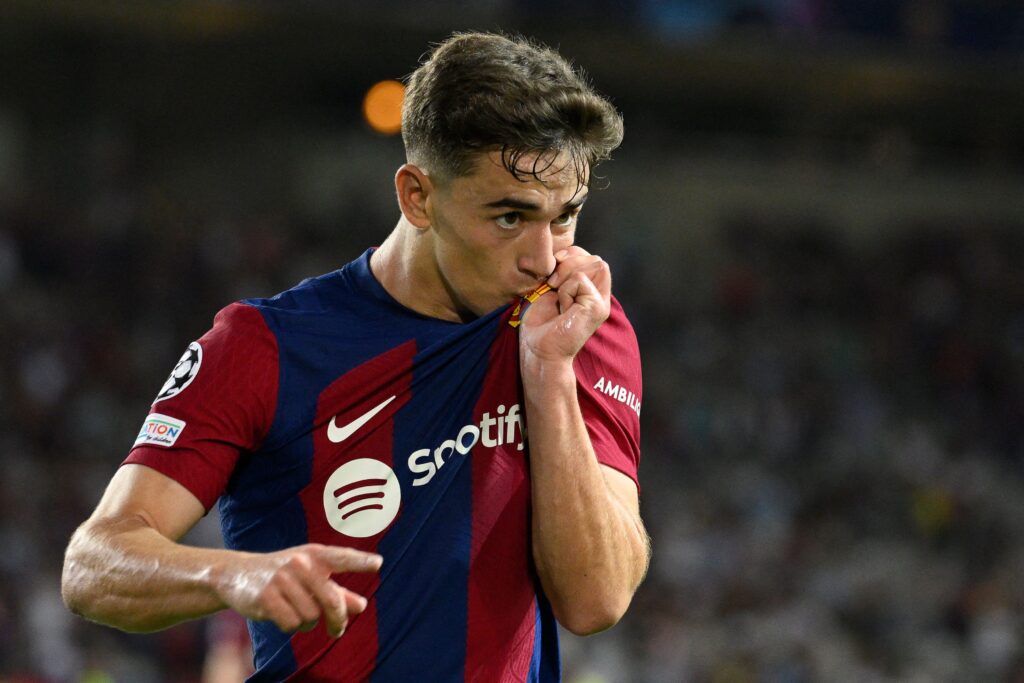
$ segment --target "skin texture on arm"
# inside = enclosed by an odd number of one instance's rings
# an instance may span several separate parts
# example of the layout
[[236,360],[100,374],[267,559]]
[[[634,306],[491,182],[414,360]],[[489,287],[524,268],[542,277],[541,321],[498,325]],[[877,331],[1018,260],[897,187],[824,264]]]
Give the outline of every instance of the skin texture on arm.
[[573,357],[609,314],[611,281],[607,263],[575,246],[555,256],[560,263],[549,281],[559,291],[542,297],[530,307],[521,326],[520,357],[530,444],[533,511],[533,555],[544,590],[560,623],[578,636],[594,633],[613,626],[625,612],[646,571],[650,546],[640,516],[636,484],[625,475],[600,464],[593,450],[577,397]]
[[201,502],[181,484],[149,467],[125,464],[117,471],[92,516],[73,535],[66,552],[61,590],[67,607],[86,618],[127,631],[154,631],[228,607],[250,619],[272,621],[284,631],[311,628],[323,617],[331,635],[343,633],[349,615],[363,611],[367,601],[330,580],[333,573],[378,570],[381,557],[349,549],[308,544],[268,554],[190,547],[175,542],[205,514]]

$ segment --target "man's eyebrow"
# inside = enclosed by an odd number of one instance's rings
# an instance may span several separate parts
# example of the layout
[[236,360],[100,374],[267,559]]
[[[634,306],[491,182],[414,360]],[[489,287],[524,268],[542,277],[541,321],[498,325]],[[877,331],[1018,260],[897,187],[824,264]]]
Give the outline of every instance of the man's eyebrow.
[[483,205],[488,208],[508,208],[526,211],[537,211],[541,208],[535,203],[505,197],[498,200]]
[[589,192],[578,196],[572,201],[566,203],[564,207],[566,211],[574,211],[580,208],[586,202],[589,197]]
[[[488,208],[507,208],[524,211],[539,211],[541,207],[537,204],[508,197],[504,197],[500,199],[483,205]],[[580,196],[564,205],[563,209],[567,211],[574,211],[583,205],[589,196],[589,193]]]

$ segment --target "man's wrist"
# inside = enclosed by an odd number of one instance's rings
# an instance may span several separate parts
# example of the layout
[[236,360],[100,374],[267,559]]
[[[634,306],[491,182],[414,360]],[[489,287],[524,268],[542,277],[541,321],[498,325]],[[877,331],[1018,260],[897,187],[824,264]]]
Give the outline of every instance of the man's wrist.
[[225,607],[231,607],[231,597],[238,591],[237,575],[232,566],[235,556],[241,554],[236,551],[224,550],[212,557],[207,566],[203,571],[203,582],[210,593]]
[[576,379],[572,358],[558,358],[550,359],[537,356],[526,352],[522,357],[520,365],[523,384],[526,389],[530,389],[546,387],[551,388],[558,386],[575,386]]

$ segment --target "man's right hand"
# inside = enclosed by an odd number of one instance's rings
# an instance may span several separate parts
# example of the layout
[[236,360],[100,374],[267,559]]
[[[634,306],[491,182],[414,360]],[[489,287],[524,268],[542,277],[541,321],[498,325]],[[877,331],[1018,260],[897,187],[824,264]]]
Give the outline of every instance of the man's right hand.
[[222,568],[215,580],[218,593],[225,604],[249,619],[271,621],[284,632],[311,630],[323,616],[329,634],[336,638],[344,632],[350,616],[361,613],[368,603],[365,598],[341,586],[331,578],[333,574],[345,572],[373,572],[379,570],[383,559],[378,555],[347,548],[308,544],[268,554],[236,553]]
[[73,535],[66,554],[62,583],[63,598],[71,610],[89,619],[132,632],[149,632],[230,607],[249,619],[271,621],[284,631],[310,629],[322,618],[330,635],[339,636],[351,617],[365,610],[367,599],[340,586],[331,576],[341,573],[378,571],[382,560],[378,555],[347,548],[310,544],[264,554],[183,545],[176,542],[206,513],[200,501],[180,483],[143,465],[124,465],[115,474],[94,513]]

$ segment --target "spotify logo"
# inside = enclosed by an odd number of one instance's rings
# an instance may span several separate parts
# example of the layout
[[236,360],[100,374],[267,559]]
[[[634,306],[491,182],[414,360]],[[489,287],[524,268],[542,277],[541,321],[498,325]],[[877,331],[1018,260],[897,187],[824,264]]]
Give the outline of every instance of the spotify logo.
[[389,466],[375,459],[361,458],[346,463],[333,472],[327,481],[323,496],[325,513],[330,526],[343,535],[355,538],[365,538],[383,531],[397,516],[401,499],[401,489],[394,472]]

